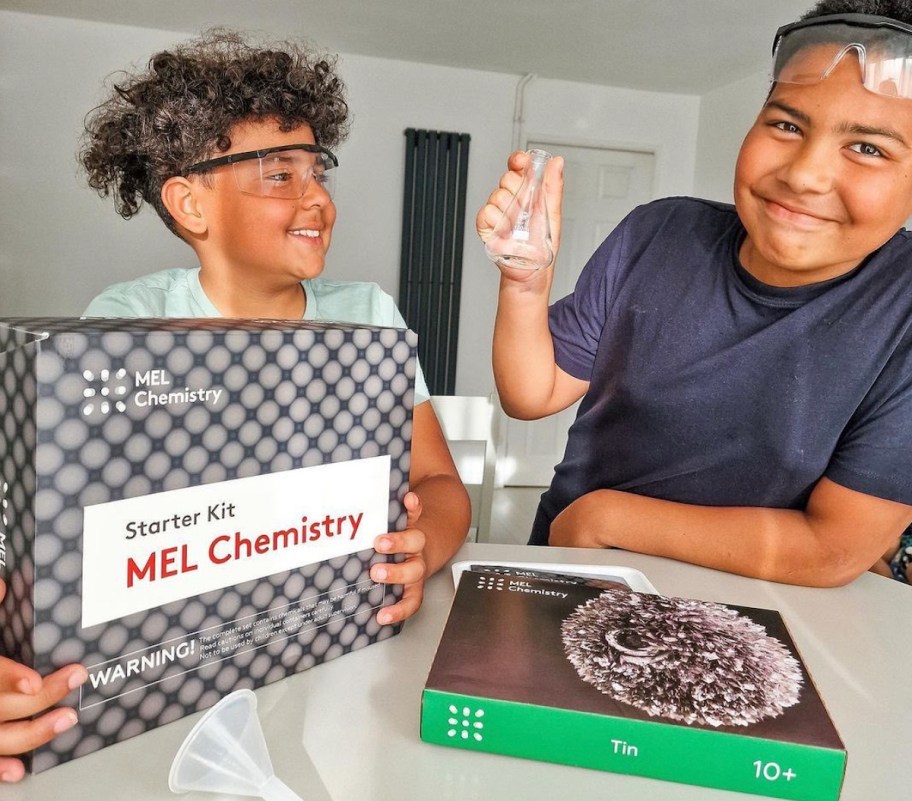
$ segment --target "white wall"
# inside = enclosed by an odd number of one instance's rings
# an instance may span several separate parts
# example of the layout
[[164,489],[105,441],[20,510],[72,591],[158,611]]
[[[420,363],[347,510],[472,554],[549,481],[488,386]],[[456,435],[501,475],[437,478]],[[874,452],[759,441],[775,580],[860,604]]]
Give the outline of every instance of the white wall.
[[101,99],[101,79],[111,72],[147,58],[147,54],[174,41],[174,34],[114,27],[46,17],[0,12],[0,251],[0,313],[7,315],[32,314],[79,315],[92,295],[108,283],[172,265],[191,263],[187,247],[164,230],[153,211],[127,223],[115,214],[109,202],[101,201],[88,189],[75,158],[83,117]]
[[701,100],[700,119],[694,189],[695,196],[731,203],[733,199],[732,191],[736,158],[742,141],[756,118],[766,97],[769,87],[769,72],[760,72],[745,79],[729,84],[703,96]]
[[696,96],[648,92],[549,80],[534,80],[528,86],[525,119],[525,130],[528,139],[539,141],[562,141],[567,144],[650,151],[656,154],[655,197],[693,193],[693,187],[700,108],[700,98]]
[[459,394],[487,394],[494,388],[489,359],[497,286],[496,271],[486,258],[474,232],[474,215],[497,181],[510,149],[515,76],[358,56],[344,55],[339,69],[349,88],[349,103],[354,115],[352,133],[340,150],[337,202],[339,216],[327,269],[335,276],[348,279],[377,281],[396,298],[398,291],[401,242],[405,137],[405,128],[456,131],[470,134],[460,327],[456,383]]
[[[105,285],[167,267],[194,264],[192,251],[165,230],[150,208],[126,223],[86,187],[74,157],[85,113],[103,97],[102,79],[116,70],[144,63],[152,52],[187,37],[183,34],[0,11],[0,238],[0,315],[77,315]],[[457,391],[464,394],[488,393],[493,385],[490,373],[490,342],[496,298],[497,272],[484,257],[473,231],[473,215],[497,181],[512,143],[514,94],[519,76],[442,67],[343,54],[340,70],[347,83],[354,124],[351,137],[340,149],[339,216],[327,270],[335,278],[377,281],[395,297],[398,287],[405,127],[468,132],[471,138]],[[648,93],[536,78],[526,89],[526,136],[571,144],[646,149],[657,153],[656,196],[692,193],[701,105],[698,97]]]

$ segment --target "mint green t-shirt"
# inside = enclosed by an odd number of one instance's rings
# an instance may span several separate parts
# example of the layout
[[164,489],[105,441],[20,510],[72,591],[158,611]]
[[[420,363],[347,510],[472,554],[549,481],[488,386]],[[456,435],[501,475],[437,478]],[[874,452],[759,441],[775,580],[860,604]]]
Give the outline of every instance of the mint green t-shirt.
[[[174,268],[154,273],[134,280],[111,285],[94,298],[84,312],[83,317],[223,317],[203,291],[199,278],[199,269]],[[333,281],[317,278],[301,281],[307,300],[303,319],[321,322],[341,322],[397,328],[408,328],[392,298],[375,283]],[[429,400],[429,392],[419,364],[415,379],[415,404]]]

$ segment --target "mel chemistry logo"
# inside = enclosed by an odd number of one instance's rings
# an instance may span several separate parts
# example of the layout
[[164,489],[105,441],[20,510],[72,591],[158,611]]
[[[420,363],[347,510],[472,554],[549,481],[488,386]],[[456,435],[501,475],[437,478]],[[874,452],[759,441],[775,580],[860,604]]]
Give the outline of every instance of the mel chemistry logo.
[[482,708],[475,709],[465,706],[461,708],[451,704],[448,708],[449,711],[447,737],[465,740],[471,739],[480,743],[484,738],[484,723],[482,719],[486,711]]
[[82,414],[86,417],[110,414],[115,411],[122,412],[126,410],[126,405],[123,400],[131,386],[125,369],[122,368],[113,373],[107,369],[103,369],[97,373],[86,369],[82,374],[88,385],[83,392],[84,401],[82,407]]

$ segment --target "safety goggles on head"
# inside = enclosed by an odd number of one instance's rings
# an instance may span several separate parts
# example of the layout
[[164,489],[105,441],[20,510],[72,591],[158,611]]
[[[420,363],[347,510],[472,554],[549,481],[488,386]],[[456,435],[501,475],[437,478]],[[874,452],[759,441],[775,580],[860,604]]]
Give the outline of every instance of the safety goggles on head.
[[[781,27],[778,31],[773,46],[773,81],[779,83],[812,84],[825,79],[847,54],[856,56],[860,66],[863,84],[869,91],[888,96],[912,99],[912,26],[889,18],[863,14],[836,14],[807,19]],[[809,51],[813,48],[820,57],[815,57]]]
[[225,165],[231,165],[238,188],[242,193],[273,198],[300,199],[313,181],[331,196],[334,188],[334,168],[338,166],[338,160],[332,152],[318,145],[306,144],[291,144],[228,155],[193,164],[185,170],[185,175],[206,172]]

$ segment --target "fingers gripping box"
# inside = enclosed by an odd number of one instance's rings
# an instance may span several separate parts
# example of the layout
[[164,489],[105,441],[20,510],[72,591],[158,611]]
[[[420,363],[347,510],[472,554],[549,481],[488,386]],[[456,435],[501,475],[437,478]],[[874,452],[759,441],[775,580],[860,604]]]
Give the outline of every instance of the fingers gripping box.
[[73,661],[87,665],[90,681],[64,701],[78,709],[79,725],[31,754],[34,773],[209,706],[232,689],[266,684],[397,633],[398,628],[377,626],[374,613],[402,593],[369,580],[375,536],[405,526],[403,499],[408,487],[416,336],[404,330],[272,321],[0,319],[0,572],[9,587],[0,611],[1,652],[45,674]]

